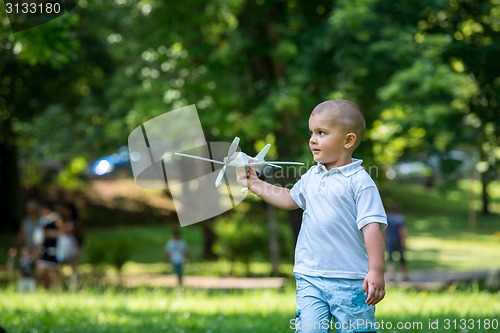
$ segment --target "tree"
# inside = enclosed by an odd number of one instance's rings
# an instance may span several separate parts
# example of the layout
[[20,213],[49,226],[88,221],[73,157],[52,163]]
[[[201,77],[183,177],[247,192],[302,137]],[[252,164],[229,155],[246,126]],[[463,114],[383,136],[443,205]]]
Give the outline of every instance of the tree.
[[1,74],[0,89],[0,112],[2,120],[0,124],[0,174],[0,186],[5,189],[0,196],[0,213],[3,222],[0,226],[0,230],[15,229],[21,215],[21,191],[18,161],[18,152],[19,138],[17,134],[17,129],[20,123],[26,121],[57,98],[54,93],[53,81],[47,82],[45,78],[54,76],[64,71],[64,67],[70,60],[79,45],[71,37],[71,29],[77,22],[77,16],[67,15],[56,21],[49,22],[45,25],[15,34],[9,33],[5,17],[1,23],[5,29],[0,34],[0,70]]
[[371,136],[379,141],[375,146],[375,153],[387,152],[394,161],[400,155],[422,151],[428,155],[433,152],[443,153],[457,147],[472,145],[478,153],[482,185],[482,213],[489,213],[488,186],[498,172],[498,127],[497,123],[499,108],[496,98],[499,91],[498,74],[500,66],[497,60],[500,49],[498,45],[500,28],[495,21],[495,8],[499,7],[492,2],[451,1],[453,2],[436,2],[433,6],[425,7],[419,10],[419,19],[414,26],[410,35],[417,46],[413,51],[413,63],[393,74],[388,83],[379,90],[379,96],[386,106],[376,124]]
[[330,19],[331,28],[329,34],[336,44],[344,46],[335,55],[333,61],[339,65],[336,76],[345,79],[336,86],[339,91],[350,92],[361,105],[367,115],[369,148],[376,164],[385,165],[393,163],[402,157],[417,156],[425,158],[434,153],[442,154],[452,149],[473,143],[480,158],[481,179],[483,184],[483,212],[488,212],[488,185],[498,173],[498,103],[496,98],[498,94],[499,48],[498,4],[493,1],[472,2],[468,1],[421,1],[417,2],[369,1],[359,0],[354,7],[351,1],[338,1]]
[[462,122],[466,135],[464,139],[468,142],[472,142],[479,155],[479,162],[476,169],[481,173],[482,192],[482,211],[485,215],[490,213],[488,188],[491,182],[497,178],[500,164],[499,160],[499,146],[500,130],[497,122],[500,117],[500,105],[497,98],[500,94],[500,63],[498,59],[500,52],[500,25],[498,21],[500,17],[500,4],[493,0],[478,2],[461,0],[450,2],[450,7],[440,12],[429,15],[429,19],[435,18],[435,24],[430,24],[426,30],[433,32],[441,32],[453,38],[443,54],[443,59],[448,62],[455,72],[466,74],[477,88],[477,92],[465,104],[461,104]]
[[[113,68],[112,62],[105,47],[99,27],[95,28],[86,22],[90,17],[94,19],[109,12],[104,10],[85,14],[85,8],[79,10],[72,11],[54,20],[27,30],[12,33],[7,29],[0,32],[0,69],[2,79],[0,83],[0,112],[2,116],[0,146],[1,155],[0,170],[5,177],[0,177],[0,183],[6,190],[0,196],[0,204],[4,223],[0,225],[1,230],[14,229],[20,219],[22,198],[20,181],[19,160],[23,161],[23,176],[31,165],[37,165],[36,173],[42,173],[40,161],[53,161],[69,160],[98,150],[102,152],[103,140],[96,140],[104,131],[100,124],[99,115],[108,107],[103,91],[107,86],[107,76]],[[5,18],[2,24],[7,28],[7,23]]]

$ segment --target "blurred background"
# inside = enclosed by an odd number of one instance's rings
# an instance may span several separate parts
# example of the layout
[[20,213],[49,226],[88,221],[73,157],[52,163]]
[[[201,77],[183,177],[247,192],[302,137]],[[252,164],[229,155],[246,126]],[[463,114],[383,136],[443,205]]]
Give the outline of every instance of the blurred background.
[[[208,141],[231,141],[235,135],[241,137],[241,150],[253,155],[267,142],[274,144],[268,158],[312,163],[308,142],[308,116],[315,105],[327,99],[344,98],[358,102],[366,116],[368,132],[356,153],[379,186],[386,205],[397,204],[407,216],[410,233],[415,241],[411,257],[416,268],[467,268],[499,266],[498,260],[490,260],[498,250],[500,225],[499,142],[500,4],[497,0],[439,0],[425,1],[359,0],[260,0],[114,1],[82,0],[67,14],[39,26],[13,33],[6,15],[0,16],[0,215],[1,261],[5,260],[24,213],[24,203],[30,199],[68,200],[75,204],[87,236],[87,261],[91,260],[91,245],[107,237],[140,237],[135,249],[126,259],[133,263],[153,263],[161,261],[163,245],[178,222],[168,191],[145,191],[136,186],[131,175],[127,145],[128,134],[143,122],[174,109],[195,103]],[[290,274],[295,236],[300,225],[300,212],[276,212],[252,196],[237,209],[206,222],[182,229],[191,243],[193,262],[221,259],[245,264],[240,274],[282,275]],[[475,243],[478,256],[469,257],[454,247],[461,236]],[[269,181],[292,184],[300,175],[293,173]],[[445,252],[448,238],[451,245],[445,257],[436,256],[437,241]],[[222,269],[214,274],[224,274],[233,269]],[[480,246],[497,246],[493,252]],[[449,256],[458,263],[453,267]]]

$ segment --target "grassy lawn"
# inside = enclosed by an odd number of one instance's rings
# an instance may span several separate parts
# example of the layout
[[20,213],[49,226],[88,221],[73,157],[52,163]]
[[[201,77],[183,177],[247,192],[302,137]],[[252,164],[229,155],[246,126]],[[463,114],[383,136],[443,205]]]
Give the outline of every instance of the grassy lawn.
[[[292,332],[290,321],[295,311],[294,290],[290,288],[281,291],[212,292],[200,290],[138,290],[123,292],[106,291],[102,293],[83,291],[77,294],[67,293],[40,293],[28,295],[20,295],[12,291],[5,291],[0,299],[0,325],[4,326],[8,332],[69,332],[73,333],[84,332],[150,332],[222,332],[226,333],[257,332]],[[377,308],[378,332],[498,332],[500,316],[500,303],[497,295],[477,291],[472,293],[454,292],[411,292],[394,289],[388,291],[387,297]]]
[[[17,294],[14,284],[4,285],[0,298],[0,324],[9,332],[151,332],[292,332],[290,321],[295,311],[293,279],[283,290],[263,290],[228,292],[185,289],[138,289],[122,290],[114,288],[99,290],[85,288],[77,293],[40,291],[35,294]],[[458,270],[488,268],[499,268],[500,239],[494,234],[500,230],[500,191],[493,191],[493,205],[496,215],[485,217],[478,214],[475,228],[471,227],[468,217],[468,196],[466,183],[460,184],[459,189],[445,194],[415,185],[387,183],[380,187],[385,201],[399,202],[405,213],[410,234],[410,249],[408,255],[412,269],[447,270]],[[438,292],[409,291],[390,287],[386,298],[377,308],[378,332],[461,332],[498,332],[500,328],[500,308],[499,293],[480,291],[473,286],[466,289],[454,289]],[[162,262],[164,245],[170,235],[171,225],[119,226],[87,229],[87,246],[95,242],[112,242],[121,238],[132,240],[135,245],[131,259],[124,267],[125,274],[166,273],[170,269]],[[226,275],[231,268],[228,261],[202,262],[202,232],[200,224],[182,228],[183,236],[190,244],[192,261],[186,267],[186,274],[221,276]],[[271,269],[267,262],[254,261],[251,266],[253,274],[266,275]],[[7,247],[12,241],[13,235],[0,235],[0,260],[4,260]],[[282,258],[281,273],[290,274],[292,267],[292,258]],[[237,263],[234,270],[237,275],[244,275],[244,264]],[[84,264],[81,271],[90,271],[90,265]]]

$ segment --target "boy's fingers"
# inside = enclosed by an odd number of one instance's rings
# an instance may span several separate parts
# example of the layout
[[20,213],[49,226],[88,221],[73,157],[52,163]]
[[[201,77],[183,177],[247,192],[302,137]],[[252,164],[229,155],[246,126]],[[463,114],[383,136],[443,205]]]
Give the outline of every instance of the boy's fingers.
[[383,289],[377,289],[374,287],[369,287],[368,298],[367,296],[366,304],[369,305],[374,305],[381,301],[385,296],[385,290]]
[[246,187],[248,175],[247,172],[244,167],[238,167],[236,168],[236,172],[237,182],[241,185]]
[[367,303],[365,304],[372,305],[374,297],[374,291],[372,287],[368,286],[368,292],[367,297],[368,295],[366,302]]

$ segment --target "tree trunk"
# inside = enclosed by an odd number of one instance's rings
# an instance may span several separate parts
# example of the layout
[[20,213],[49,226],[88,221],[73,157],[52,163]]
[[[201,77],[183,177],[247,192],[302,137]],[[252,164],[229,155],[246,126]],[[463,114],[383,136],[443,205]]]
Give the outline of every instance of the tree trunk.
[[15,144],[15,138],[12,132],[10,119],[6,119],[0,126],[0,189],[2,189],[0,192],[0,231],[14,231],[18,228],[22,215],[21,192],[21,188],[16,145]]
[[213,246],[216,240],[216,235],[214,231],[213,230],[213,223],[214,219],[210,219],[201,223],[203,234],[203,256],[205,260],[211,260],[216,258],[216,256],[214,252],[213,251]]
[[273,205],[268,205],[268,214],[269,236],[269,245],[271,264],[272,265],[271,274],[273,276],[279,276],[280,272],[279,270],[280,260],[280,251],[279,240],[278,227],[278,223],[276,215],[276,209]]
[[[482,206],[481,210],[482,214],[486,215],[490,215],[489,205],[489,201],[488,187],[491,181],[491,171],[494,166],[490,165],[488,169],[485,170],[481,170],[480,174],[481,186],[481,194]],[[479,146],[479,153],[480,161],[488,161],[489,159],[488,153],[481,143]]]
[[481,173],[481,179],[482,193],[481,198],[482,196],[482,214],[487,215],[491,213],[489,209],[489,199],[488,188],[490,181],[488,173],[488,171]]

